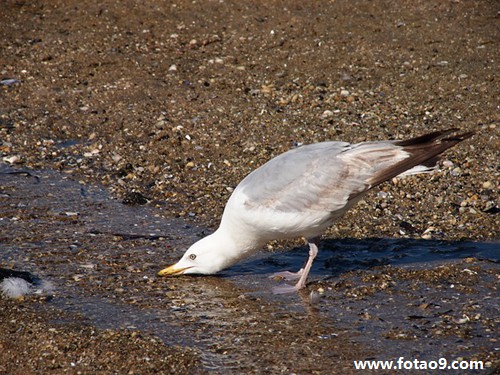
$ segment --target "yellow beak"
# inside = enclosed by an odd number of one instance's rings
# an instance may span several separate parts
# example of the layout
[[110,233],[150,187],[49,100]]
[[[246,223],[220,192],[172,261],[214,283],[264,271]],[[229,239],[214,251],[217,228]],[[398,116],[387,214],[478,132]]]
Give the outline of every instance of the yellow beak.
[[173,276],[181,274],[187,269],[191,267],[186,267],[178,268],[177,269],[176,264],[174,264],[158,272],[158,276]]

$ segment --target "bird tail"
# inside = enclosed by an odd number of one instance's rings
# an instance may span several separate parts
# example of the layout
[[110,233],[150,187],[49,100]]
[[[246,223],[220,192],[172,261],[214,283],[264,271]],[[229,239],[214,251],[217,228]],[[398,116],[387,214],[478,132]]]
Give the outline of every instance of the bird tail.
[[434,132],[407,140],[399,141],[395,141],[393,144],[402,148],[402,150],[409,154],[410,156],[382,170],[371,178],[368,182],[372,187],[399,175],[404,174],[424,173],[433,169],[439,159],[439,155],[446,150],[471,137],[476,133],[472,132],[467,132],[460,134],[452,135],[460,130],[454,128],[446,130]]

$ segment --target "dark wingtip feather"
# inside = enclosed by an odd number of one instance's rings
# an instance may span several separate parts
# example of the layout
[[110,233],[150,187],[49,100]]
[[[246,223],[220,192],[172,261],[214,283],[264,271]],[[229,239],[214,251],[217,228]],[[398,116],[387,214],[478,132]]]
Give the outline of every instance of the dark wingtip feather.
[[430,133],[412,139],[393,142],[411,155],[409,157],[382,171],[373,177],[369,182],[373,187],[402,173],[418,165],[425,165],[430,161],[435,162],[439,159],[439,155],[443,152],[464,140],[473,136],[476,133],[472,131],[448,137],[447,136],[460,130],[454,128],[446,130]]
[[471,132],[468,132],[443,139],[443,141],[460,142],[473,136],[476,133],[473,131],[469,131]]
[[472,131],[446,138],[444,137],[457,132],[461,129],[455,128],[445,130],[441,131],[437,131],[413,138],[406,140],[396,141],[395,143],[396,145],[405,147],[408,146],[419,145],[436,142],[440,139],[443,140],[460,142],[470,137],[476,133]]
[[459,130],[456,128],[452,128],[442,131],[437,131],[419,136],[406,140],[396,141],[395,144],[399,146],[409,146],[417,144],[428,143],[436,140]]

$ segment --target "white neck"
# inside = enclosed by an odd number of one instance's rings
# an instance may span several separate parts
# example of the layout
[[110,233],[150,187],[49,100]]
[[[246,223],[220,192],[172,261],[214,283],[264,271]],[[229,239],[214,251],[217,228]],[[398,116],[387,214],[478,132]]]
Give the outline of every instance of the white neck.
[[220,227],[213,233],[194,244],[193,248],[198,249],[211,257],[213,267],[212,272],[217,272],[228,267],[253,254],[262,244],[256,241],[255,238],[244,231],[235,231],[233,227],[226,221],[222,221]]

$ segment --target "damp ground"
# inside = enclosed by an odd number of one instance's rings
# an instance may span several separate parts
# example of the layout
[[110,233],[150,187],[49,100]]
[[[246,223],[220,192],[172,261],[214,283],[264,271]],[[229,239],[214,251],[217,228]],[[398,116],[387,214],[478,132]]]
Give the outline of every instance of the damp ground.
[[[499,170],[499,8],[496,0],[444,1],[332,1],[328,2],[236,1],[105,1],[79,0],[29,1],[5,0],[0,13],[0,103],[0,144],[1,176],[0,268],[22,270],[52,282],[54,296],[30,296],[21,301],[0,299],[0,371],[4,373],[198,373],[351,373],[354,358],[477,358],[492,365],[497,353],[498,286]],[[155,272],[177,259],[191,242],[215,229],[230,192],[245,175],[269,159],[297,145],[329,140],[353,142],[405,138],[448,128],[477,132],[473,137],[448,151],[434,174],[389,181],[373,191],[326,233],[307,289],[299,295],[275,296],[269,291],[282,281],[267,278],[272,272],[299,269],[308,251],[298,242],[272,244],[255,257],[215,277],[158,279]]]
[[[155,272],[176,260],[190,243],[207,233],[207,229],[188,225],[177,219],[164,219],[159,208],[126,204],[110,197],[104,189],[76,182],[57,172],[15,169],[4,164],[0,167],[2,242],[1,263],[9,268],[26,271],[53,284],[53,290],[38,296],[27,296],[22,300],[2,299],[2,321],[4,336],[1,341],[4,373],[28,370],[30,365],[37,369],[77,372],[118,370],[116,361],[135,373],[153,371],[235,373],[328,373],[332,367],[351,374],[354,360],[406,358],[424,360],[482,360],[492,371],[497,354],[498,292],[498,243],[465,241],[443,241],[386,238],[327,240],[323,242],[307,288],[299,294],[274,295],[271,288],[284,282],[269,277],[276,271],[300,269],[307,255],[306,247],[265,251],[217,276],[166,278],[157,277]],[[13,359],[30,349],[34,357],[19,367]]]

